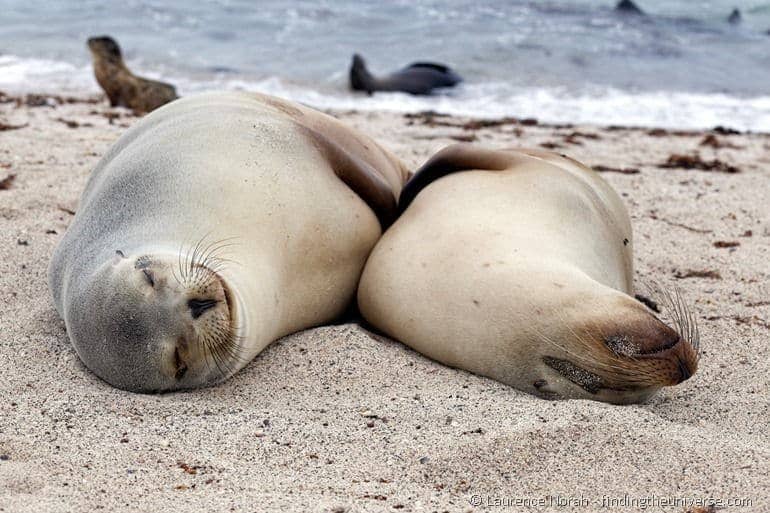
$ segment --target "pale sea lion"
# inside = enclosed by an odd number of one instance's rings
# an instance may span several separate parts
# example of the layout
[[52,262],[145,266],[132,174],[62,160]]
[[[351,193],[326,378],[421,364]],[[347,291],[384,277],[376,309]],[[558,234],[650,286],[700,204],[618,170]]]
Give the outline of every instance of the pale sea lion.
[[227,379],[278,337],[334,319],[351,303],[367,255],[395,214],[396,198],[408,173],[397,159],[368,138],[325,114],[272,97],[245,93],[212,93],[182,99],[155,111],[126,132],[104,156],[88,180],[73,222],[55,251],[49,270],[49,282],[56,308],[64,320],[70,338],[80,358],[96,375],[117,387],[140,393],[206,386]]
[[520,389],[548,398],[584,398],[617,403],[641,402],[663,386],[679,384],[696,372],[699,338],[694,320],[678,296],[671,299],[677,330],[670,328],[633,296],[632,234],[629,217],[618,195],[600,176],[576,161],[548,152],[529,150],[495,151],[457,144],[440,151],[406,184],[399,201],[403,214],[381,238],[369,258],[359,286],[358,303],[362,315],[371,325],[427,356],[451,366],[487,376]]
[[417,62],[391,74],[380,78],[374,77],[368,70],[364,60],[360,55],[354,54],[349,74],[350,86],[352,90],[364,91],[370,94],[376,91],[398,91],[416,95],[427,95],[432,93],[435,89],[453,87],[462,81],[461,77],[445,65],[427,62]]
[[137,114],[144,114],[176,99],[177,95],[175,88],[169,84],[136,76],[126,67],[123,61],[120,48],[115,40],[106,36],[89,38],[87,43],[92,56],[95,78],[106,94],[112,107],[119,106],[130,108]]

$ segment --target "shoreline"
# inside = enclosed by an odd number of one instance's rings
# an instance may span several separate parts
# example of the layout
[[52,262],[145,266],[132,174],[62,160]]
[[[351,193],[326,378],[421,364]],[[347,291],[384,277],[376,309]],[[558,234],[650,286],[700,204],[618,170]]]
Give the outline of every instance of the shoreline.
[[[346,113],[361,113],[372,112],[385,114],[400,115],[407,119],[420,120],[425,124],[433,126],[443,124],[435,118],[451,118],[465,120],[461,125],[448,124],[444,126],[453,126],[471,130],[506,125],[539,126],[546,128],[564,129],[578,127],[591,127],[613,131],[624,130],[637,130],[646,131],[651,135],[658,137],[667,135],[688,136],[710,133],[721,135],[760,135],[770,136],[770,131],[740,130],[727,125],[717,125],[707,128],[675,128],[652,125],[626,125],[610,123],[595,123],[545,122],[533,117],[500,116],[496,117],[475,117],[434,110],[406,110],[400,111],[384,110],[328,108],[320,107],[309,103],[299,102],[307,106],[334,116],[344,115]],[[104,93],[71,92],[67,94],[56,94],[44,92],[10,93],[0,90],[0,104],[13,103],[18,107],[24,106],[33,107],[54,107],[66,104],[84,103],[96,105],[107,102]],[[264,94],[272,94],[259,91],[252,91]],[[246,93],[251,91],[236,89]]]
[[[640,130],[647,131],[656,136],[670,135],[683,136],[711,133],[722,135],[763,135],[770,136],[770,131],[752,130],[744,130],[729,126],[729,124],[718,124],[705,128],[668,127],[652,124],[625,124],[590,122],[550,122],[540,120],[534,117],[505,115],[496,117],[484,116],[477,117],[430,109],[406,109],[401,110],[381,109],[329,108],[316,105],[311,102],[297,101],[307,106],[332,115],[338,115],[355,112],[362,113],[370,112],[388,114],[427,121],[436,118],[452,118],[465,120],[466,129],[475,129],[507,124],[529,126],[535,125],[547,128],[556,128],[591,127],[609,130]],[[9,93],[0,89],[0,103],[13,103],[17,106],[45,106],[54,107],[58,105],[78,103],[97,104],[107,102],[104,93],[92,93],[68,91],[67,93],[52,93],[44,91],[37,91],[21,93]],[[406,94],[407,98],[438,98],[441,96],[413,97]],[[262,94],[282,95],[271,92],[252,90]],[[251,92],[238,88],[231,91]],[[367,96],[360,96],[361,101],[367,100]],[[196,94],[204,91],[197,91],[190,94]]]
[[[752,507],[727,507],[727,511],[770,511],[770,434],[762,427],[770,424],[770,206],[765,195],[770,178],[770,134],[625,128],[479,119],[423,113],[407,114],[373,111],[331,111],[336,117],[373,137],[414,170],[445,145],[466,141],[492,147],[519,146],[549,147],[595,167],[620,194],[633,220],[637,284],[655,281],[668,288],[679,288],[701,325],[703,355],[697,375],[680,386],[665,389],[643,404],[621,407],[587,401],[544,401],[484,378],[443,366],[355,324],[320,327],[291,335],[275,343],[229,381],[210,389],[162,395],[134,395],[110,387],[93,376],[80,362],[51,303],[46,280],[48,258],[73,217],[87,176],[110,145],[139,118],[94,97],[66,97],[50,103],[43,94],[21,100],[0,96],[0,330],[0,510],[19,512],[90,510],[177,511],[181,506],[205,510],[262,511],[478,511],[471,501],[477,495],[499,503],[526,498],[588,498],[587,504],[573,504],[576,512],[608,511],[601,504],[602,497],[752,498]],[[678,503],[664,511],[685,512],[690,507]],[[557,504],[531,511],[561,511]]]

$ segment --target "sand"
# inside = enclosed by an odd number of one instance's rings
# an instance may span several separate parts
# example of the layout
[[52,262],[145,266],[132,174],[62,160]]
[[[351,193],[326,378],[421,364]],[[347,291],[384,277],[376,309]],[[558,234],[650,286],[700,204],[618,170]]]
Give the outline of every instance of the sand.
[[[79,361],[50,300],[45,276],[49,257],[70,222],[88,174],[108,147],[136,118],[99,100],[32,106],[5,98],[0,105],[0,124],[24,127],[0,131],[0,180],[15,173],[0,202],[0,512],[91,511],[480,511],[686,511],[687,503],[660,504],[664,501],[709,498],[742,502],[725,511],[770,512],[770,284],[770,170],[770,136],[716,134],[728,147],[699,146],[705,134],[606,127],[565,127],[509,123],[483,128],[467,119],[380,113],[337,112],[333,114],[374,137],[414,167],[443,146],[462,139],[489,146],[550,146],[592,165],[638,169],[638,174],[603,173],[621,193],[634,220],[637,278],[680,287],[700,322],[704,350],[698,374],[681,386],[663,390],[646,404],[619,407],[587,401],[544,401],[490,380],[440,365],[352,323],[304,331],[276,342],[230,381],[211,389],[163,395],[136,395],[112,388],[91,374]],[[739,174],[659,167],[671,153],[694,154],[740,168]]]

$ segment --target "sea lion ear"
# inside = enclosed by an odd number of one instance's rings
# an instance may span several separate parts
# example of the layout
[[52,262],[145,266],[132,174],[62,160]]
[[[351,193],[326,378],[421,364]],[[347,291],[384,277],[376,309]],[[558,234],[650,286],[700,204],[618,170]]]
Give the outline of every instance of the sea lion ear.
[[467,144],[456,144],[444,148],[428,160],[408,181],[401,192],[398,204],[398,211],[399,215],[404,212],[420,191],[435,181],[447,175],[458,172],[474,170],[497,171],[505,170],[510,166],[512,158],[504,152],[491,150]]

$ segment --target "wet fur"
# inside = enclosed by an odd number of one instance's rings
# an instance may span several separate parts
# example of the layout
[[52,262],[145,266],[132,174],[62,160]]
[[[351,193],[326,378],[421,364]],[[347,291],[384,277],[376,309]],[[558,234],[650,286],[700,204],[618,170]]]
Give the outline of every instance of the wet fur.
[[417,62],[384,77],[376,77],[370,73],[363,58],[356,54],[353,58],[349,74],[350,88],[355,91],[364,91],[370,94],[376,91],[398,91],[416,95],[430,95],[435,89],[453,87],[461,82],[462,78],[450,68],[445,65],[427,62]]

